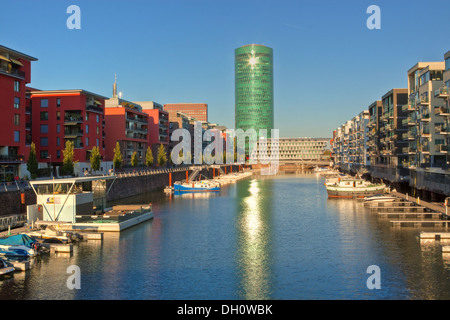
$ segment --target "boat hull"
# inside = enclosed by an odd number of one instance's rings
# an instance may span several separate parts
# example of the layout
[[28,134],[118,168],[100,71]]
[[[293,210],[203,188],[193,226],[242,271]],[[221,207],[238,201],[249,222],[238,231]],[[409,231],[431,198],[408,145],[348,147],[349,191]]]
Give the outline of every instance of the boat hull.
[[216,192],[220,191],[220,187],[191,187],[180,185],[175,185],[174,187],[174,191],[191,192]]
[[327,186],[327,191],[328,197],[335,198],[363,198],[367,196],[371,196],[383,192],[385,188],[385,186],[370,187],[362,188],[341,188],[337,187]]

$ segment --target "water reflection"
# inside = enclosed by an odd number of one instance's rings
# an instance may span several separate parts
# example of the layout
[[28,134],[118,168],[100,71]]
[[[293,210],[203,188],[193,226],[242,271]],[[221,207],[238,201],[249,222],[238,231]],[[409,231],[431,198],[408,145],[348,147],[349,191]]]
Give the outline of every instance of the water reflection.
[[238,232],[237,238],[238,274],[240,282],[238,286],[238,295],[243,299],[269,299],[272,292],[272,280],[271,267],[272,263],[271,254],[271,245],[272,237],[270,232],[271,218],[272,214],[270,197],[271,191],[271,181],[268,180],[264,181],[254,179],[237,185],[237,191],[239,203],[238,222],[237,220]]

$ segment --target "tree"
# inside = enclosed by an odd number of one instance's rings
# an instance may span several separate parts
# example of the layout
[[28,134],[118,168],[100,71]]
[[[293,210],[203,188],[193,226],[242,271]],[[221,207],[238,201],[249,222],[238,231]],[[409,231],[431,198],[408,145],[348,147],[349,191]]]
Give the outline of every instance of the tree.
[[114,149],[114,155],[113,162],[114,168],[121,168],[122,166],[123,161],[121,152],[119,142],[116,142],[116,146]]
[[161,166],[162,166],[166,163],[167,159],[167,156],[163,144],[160,144],[158,151],[157,160],[158,164]]
[[145,163],[147,167],[151,167],[153,164],[153,160],[154,162],[152,151],[150,146],[147,148],[146,155]]
[[98,146],[94,146],[92,149],[91,153],[90,158],[91,169],[94,171],[98,171],[100,169],[101,157],[100,151]]
[[138,158],[137,153],[138,152],[134,151],[131,158],[131,166],[136,167],[138,164]]
[[73,175],[74,163],[74,151],[73,144],[74,143],[69,140],[67,140],[65,146],[65,148],[63,152],[63,160],[62,171],[64,175]]
[[37,177],[38,169],[38,164],[35,147],[35,145],[32,141],[31,145],[28,159],[27,164],[27,169],[30,173],[30,177],[31,179],[35,179]]

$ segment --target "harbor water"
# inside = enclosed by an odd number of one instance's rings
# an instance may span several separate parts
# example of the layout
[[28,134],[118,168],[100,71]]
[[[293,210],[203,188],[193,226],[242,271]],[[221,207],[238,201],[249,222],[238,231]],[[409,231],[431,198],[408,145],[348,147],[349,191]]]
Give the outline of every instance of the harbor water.
[[[298,173],[245,179],[226,186],[219,193],[174,195],[168,196],[161,191],[124,200],[119,203],[153,203],[154,219],[116,234],[105,234],[103,241],[86,241],[75,244],[72,254],[44,255],[36,259],[31,270],[0,280],[0,299],[176,299],[190,300],[205,299],[280,299],[284,300],[317,299],[450,299],[450,263],[443,258],[439,244],[434,243],[423,245],[418,240],[419,228],[393,228],[386,219],[381,219],[364,207],[362,202],[349,199],[328,199],[323,178],[311,173]],[[367,282],[372,273],[368,273],[369,266],[379,266],[380,289],[368,289]],[[78,266],[80,273],[80,289],[71,289],[66,285],[71,274],[69,266]]]

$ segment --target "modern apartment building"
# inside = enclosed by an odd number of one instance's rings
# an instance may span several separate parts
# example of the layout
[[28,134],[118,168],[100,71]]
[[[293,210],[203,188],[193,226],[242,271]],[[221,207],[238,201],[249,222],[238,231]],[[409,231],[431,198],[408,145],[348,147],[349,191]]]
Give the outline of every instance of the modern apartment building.
[[112,161],[114,157],[114,149],[118,141],[122,155],[123,163],[124,167],[131,165],[131,159],[134,152],[136,152],[138,157],[138,164],[143,165],[149,141],[149,135],[148,131],[149,123],[148,114],[143,112],[141,106],[135,103],[119,98],[114,93],[113,97],[105,101],[105,131],[106,159]]
[[27,135],[26,118],[30,114],[30,110],[26,108],[26,84],[30,83],[31,79],[31,62],[38,60],[28,55],[0,45],[0,107],[1,111],[0,124],[0,181],[11,180],[17,176],[22,177],[27,174],[25,162],[29,152],[29,145],[31,141],[26,139]]
[[152,101],[148,102],[142,101],[140,102],[135,102],[138,103],[142,106],[142,112],[147,114],[149,123],[148,126],[148,144],[152,149],[154,159],[156,164],[157,153],[158,155],[158,149],[161,144],[164,146],[168,159],[169,157],[169,144],[170,140],[169,131],[169,113],[163,110],[163,105]]
[[[324,156],[324,152],[328,145],[329,138],[279,138],[277,139],[267,139],[267,149],[270,154],[271,148],[278,148],[278,161],[281,163],[294,163],[301,164],[302,162],[313,161],[320,161]],[[258,157],[259,160],[267,161],[271,159],[268,153],[268,158],[263,158],[262,153]]]
[[208,105],[205,103],[169,103],[164,105],[164,110],[172,114],[176,114],[176,112],[180,112],[186,115],[194,118],[200,121],[208,122]]
[[[75,167],[75,174],[81,174],[90,168],[90,156],[93,146],[99,147],[100,154],[105,157],[104,129],[105,121],[104,117],[105,101],[106,97],[81,89],[71,90],[33,91],[29,91],[32,107],[32,139],[36,146],[37,160],[42,163],[46,163],[53,168],[53,173],[58,176],[58,167],[62,165],[63,159],[63,151],[68,140],[74,144],[74,160],[78,162]],[[106,167],[102,167],[102,171],[107,172]]]

